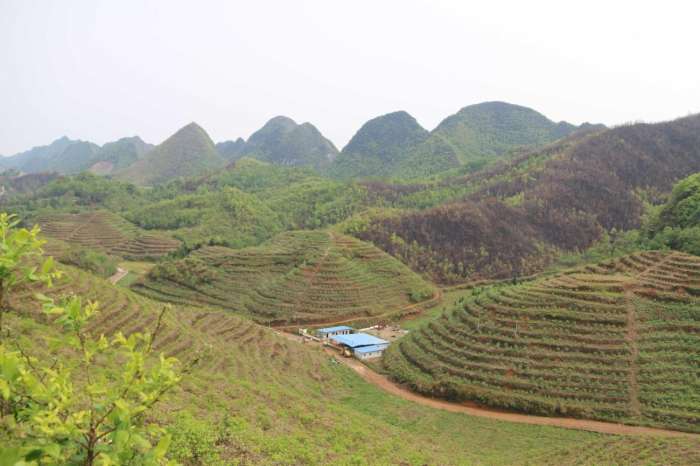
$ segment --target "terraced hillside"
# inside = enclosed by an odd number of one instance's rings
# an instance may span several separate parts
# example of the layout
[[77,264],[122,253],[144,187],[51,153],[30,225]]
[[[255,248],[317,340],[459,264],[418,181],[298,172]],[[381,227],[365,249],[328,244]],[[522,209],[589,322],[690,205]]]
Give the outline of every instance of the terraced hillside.
[[[227,464],[523,464],[604,464],[614,457],[616,464],[635,464],[635,452],[643,452],[646,464],[680,465],[700,462],[700,447],[695,439],[631,438],[544,427],[504,423],[431,409],[394,398],[365,383],[342,365],[336,364],[318,349],[292,342],[250,321],[222,311],[175,307],[165,318],[155,344],[158,350],[186,362],[198,356],[202,360],[185,379],[179,389],[167,395],[153,416],[175,432],[175,443],[183,441],[178,431],[192,436],[191,451],[180,447],[178,460],[185,464],[211,464],[216,458]],[[96,334],[153,329],[162,305],[74,269],[67,269],[67,274],[51,291],[41,290],[53,296],[76,293],[99,301],[103,306],[91,326]],[[56,330],[38,315],[38,304],[31,298],[36,289],[27,289],[14,296],[5,323],[31,353],[39,355],[48,350],[41,343]],[[198,425],[218,439],[213,443],[190,423],[182,423],[183,415],[196,417]]]
[[700,258],[680,253],[644,252],[521,285],[487,289],[460,303],[450,312],[411,333],[388,351],[384,362],[394,377],[421,392],[459,399],[470,399],[494,406],[536,413],[598,419],[700,432],[700,380],[697,375],[700,361]]
[[118,216],[106,211],[97,211],[75,214],[52,214],[39,217],[38,221],[43,231],[49,238],[101,251],[135,260],[139,260],[162,257],[177,249],[181,242],[171,238],[145,233],[137,227]]
[[202,306],[213,306],[250,315],[258,322],[276,326],[307,325],[353,321],[361,322],[381,320],[420,310],[419,306],[429,305],[436,292],[431,286],[399,262],[371,245],[350,237],[328,232],[312,231],[286,232],[258,247],[236,250],[220,247],[207,247],[197,250],[186,259],[161,264],[154,268],[145,279],[134,284],[133,289],[141,294],[163,301]]

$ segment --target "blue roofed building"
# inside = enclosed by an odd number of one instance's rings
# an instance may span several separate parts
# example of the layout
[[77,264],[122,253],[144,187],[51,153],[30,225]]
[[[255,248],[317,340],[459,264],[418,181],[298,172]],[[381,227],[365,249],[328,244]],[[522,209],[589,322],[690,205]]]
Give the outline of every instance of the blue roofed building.
[[386,348],[389,346],[389,342],[380,338],[364,333],[353,333],[355,334],[337,335],[330,338],[333,342],[350,350],[357,359],[368,359],[381,356]]
[[334,336],[351,334],[355,330],[351,327],[347,326],[333,326],[335,327],[322,328],[316,331],[318,336],[323,339],[327,339]]

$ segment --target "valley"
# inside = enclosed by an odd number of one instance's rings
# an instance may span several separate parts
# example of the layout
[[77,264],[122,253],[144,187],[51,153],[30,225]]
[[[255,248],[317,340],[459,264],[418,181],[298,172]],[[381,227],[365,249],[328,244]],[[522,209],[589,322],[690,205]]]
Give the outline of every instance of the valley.
[[[689,464],[700,460],[700,388],[697,371],[700,354],[700,261],[698,245],[700,146],[697,115],[668,122],[614,127],[555,123],[530,108],[491,102],[465,107],[428,132],[404,111],[370,119],[340,151],[312,125],[277,116],[250,137],[216,143],[194,122],[156,146],[129,137],[94,149],[90,161],[54,171],[71,139],[14,156],[24,164],[2,174],[1,209],[19,216],[18,228],[40,227],[44,258],[54,257],[65,274],[52,285],[26,284],[8,296],[8,335],[40,360],[78,366],[80,358],[73,348],[57,354],[43,336],[62,339],[57,321],[43,314],[38,296],[78,296],[101,306],[86,329],[94,338],[118,339],[157,329],[153,350],[183,367],[182,381],[156,405],[151,417],[173,443],[168,457],[186,464],[637,464],[640,454],[650,464]],[[376,332],[375,326],[397,328],[381,357],[359,361],[356,348],[312,343],[319,328],[338,327],[350,333]],[[97,370],[107,378],[118,372],[118,360],[103,360]]]

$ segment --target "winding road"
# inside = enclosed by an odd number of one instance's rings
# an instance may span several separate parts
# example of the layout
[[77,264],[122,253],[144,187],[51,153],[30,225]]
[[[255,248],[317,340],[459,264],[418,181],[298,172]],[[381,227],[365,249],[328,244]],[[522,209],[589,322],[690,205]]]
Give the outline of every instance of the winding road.
[[[490,419],[525,424],[547,426],[616,435],[686,438],[700,439],[700,434],[696,434],[671,430],[582,419],[539,416],[498,410],[477,405],[473,403],[461,403],[428,397],[414,392],[398,384],[387,377],[374,371],[354,358],[341,357],[337,352],[329,348],[325,348],[317,343],[312,343],[317,347],[351,369],[367,382],[390,394],[409,401],[436,409]],[[289,340],[301,343],[304,339],[298,335],[277,331],[277,334]]]

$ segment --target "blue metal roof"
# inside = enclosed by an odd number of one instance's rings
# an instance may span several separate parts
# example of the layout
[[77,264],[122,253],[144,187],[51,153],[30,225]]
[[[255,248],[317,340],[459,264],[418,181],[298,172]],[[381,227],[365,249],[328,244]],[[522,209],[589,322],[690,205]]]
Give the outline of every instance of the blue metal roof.
[[326,328],[322,328],[317,331],[319,333],[332,333],[340,331],[349,330],[353,330],[353,328],[348,326],[344,326],[340,325],[342,326],[337,326]]
[[381,345],[372,345],[359,347],[355,349],[354,348],[354,352],[363,354],[366,353],[376,352],[386,350],[387,346],[383,344]]
[[332,340],[338,343],[343,344],[352,348],[356,348],[361,346],[378,345],[387,345],[388,342],[375,336],[364,333],[354,333],[356,334],[343,335],[339,335],[331,337]]

